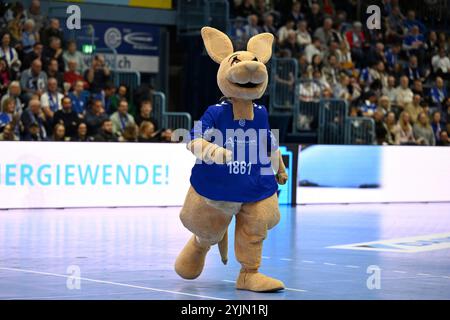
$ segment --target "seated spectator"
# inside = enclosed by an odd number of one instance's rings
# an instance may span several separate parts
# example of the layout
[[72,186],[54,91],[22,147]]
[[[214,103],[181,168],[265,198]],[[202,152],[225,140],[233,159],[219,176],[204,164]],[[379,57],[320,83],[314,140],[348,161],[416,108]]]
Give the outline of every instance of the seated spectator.
[[[31,135],[32,140],[47,140],[47,133],[51,127],[51,121],[45,115],[41,108],[40,100],[33,98],[28,102],[28,107],[22,114],[21,119],[24,129],[23,133],[22,133],[25,140],[29,139]],[[37,131],[30,132],[30,128],[35,125],[37,126]]]
[[404,108],[413,101],[413,94],[410,88],[409,87],[409,81],[408,77],[404,76],[403,75],[400,79],[400,84],[397,88],[396,91],[395,100],[395,104],[402,108],[403,109]]
[[92,93],[100,93],[101,91],[106,85],[109,82],[111,74],[109,68],[106,66],[104,56],[99,54],[94,56],[91,66],[88,70],[85,71],[84,77],[89,84],[90,89]]
[[252,14],[256,14],[256,11],[252,0],[243,0],[240,5],[236,7],[235,14],[238,17],[246,17]]
[[69,63],[70,61],[74,61],[76,64],[76,69],[71,71],[76,72],[79,74],[83,74],[85,67],[84,63],[83,54],[79,51],[77,51],[77,46],[75,41],[72,40],[67,42],[67,47],[63,54],[63,58],[65,65],[65,71],[67,71],[71,70]]
[[85,120],[86,123],[88,128],[88,135],[93,136],[97,135],[101,126],[104,121],[104,120],[109,119],[108,115],[105,111],[103,107],[102,102],[101,100],[94,100],[91,108],[86,111]]
[[441,77],[437,77],[435,82],[435,86],[431,89],[431,92],[430,92],[433,105],[438,107],[441,108],[445,99],[448,97],[448,93],[446,88],[445,88],[443,79]]
[[272,14],[269,13],[264,15],[263,20],[264,20],[263,25],[261,28],[261,32],[264,33],[271,33],[275,38],[277,35],[277,30],[274,25],[274,18]]
[[299,22],[297,26],[297,42],[303,50],[306,46],[312,43],[312,39],[310,34],[308,31],[307,26],[307,22],[304,20],[303,20]]
[[287,38],[290,31],[295,31],[294,29],[295,25],[294,21],[290,19],[287,19],[285,23],[278,31],[278,43],[280,44],[284,42]]
[[76,81],[74,86],[74,90],[69,93],[68,95],[70,98],[72,102],[72,108],[79,116],[80,117],[84,117],[86,110],[88,102],[89,97],[89,93],[88,92],[84,90],[84,82],[83,80],[80,80]]
[[297,25],[299,22],[304,20],[305,19],[305,15],[301,12],[302,6],[301,7],[301,2],[297,1],[293,1],[292,4],[291,9],[287,16],[287,18],[292,20]]
[[423,97],[425,97],[425,92],[423,87],[423,83],[420,79],[416,79],[415,81],[414,79],[412,90],[413,94],[417,94]]
[[438,54],[434,56],[433,55],[432,61],[431,63],[433,68],[433,72],[438,76],[447,80],[450,80],[450,60],[448,56],[447,57],[446,52],[444,48],[440,48]]
[[327,59],[327,63],[323,69],[323,73],[327,81],[330,85],[332,87],[333,87],[337,84],[339,79],[338,78],[341,71],[336,55],[332,54],[333,55],[329,55]]
[[351,52],[353,60],[358,68],[363,67],[364,55],[363,49],[365,40],[365,37],[362,31],[362,22],[355,21],[353,25],[352,29],[346,32],[345,35],[346,40],[349,45]]
[[0,54],[0,58],[4,58],[8,64],[8,68],[12,70],[19,70],[21,65],[21,60],[20,62],[19,56],[15,48],[14,48],[10,46],[11,42],[11,35],[7,32],[2,35],[1,39]]
[[6,61],[4,58],[0,58],[0,95],[4,95],[7,91],[10,83],[11,81],[11,75]]
[[36,95],[40,96],[46,91],[47,83],[47,76],[42,70],[42,65],[41,60],[35,59],[32,63],[30,68],[22,72],[20,81],[20,85],[23,92],[22,96],[25,103],[28,102],[32,95]]
[[351,70],[354,68],[354,64],[352,59],[352,55],[348,44],[345,38],[343,41],[339,43],[339,48],[336,53],[337,55],[338,61],[342,69],[347,70]]
[[111,120],[109,119],[104,119],[101,124],[101,127],[98,133],[94,137],[94,141],[99,142],[117,142],[118,140],[117,136],[113,134],[113,124]]
[[420,61],[424,61],[423,60],[425,49],[425,39],[424,35],[420,33],[419,29],[417,26],[413,26],[410,31],[409,35],[406,36],[403,41],[403,50],[405,50],[408,55],[414,55],[418,57]]
[[34,27],[34,32],[38,32],[43,28],[45,23],[47,19],[41,12],[41,8],[40,1],[38,0],[32,0],[30,4],[30,6],[26,14],[28,18],[33,20],[35,24]]
[[422,100],[421,96],[419,95],[415,95],[414,94],[412,103],[407,104],[404,108],[404,110],[408,112],[410,117],[410,122],[414,123],[413,124],[417,122],[418,116],[418,115],[424,111],[421,104]]
[[416,14],[414,10],[408,10],[407,14],[407,18],[404,21],[404,27],[409,30],[410,30],[414,27],[417,27],[422,34],[425,34],[427,31],[427,29],[424,24],[417,19],[416,18]]
[[395,77],[393,76],[388,76],[387,82],[387,86],[382,88],[382,94],[388,97],[390,102],[393,103],[396,101],[397,92],[396,81]]
[[370,91],[365,94],[366,100],[365,98],[362,105],[361,105],[359,109],[362,115],[366,117],[372,117],[374,113],[377,108],[377,100],[378,100],[376,95],[374,91]]
[[83,84],[83,88],[87,89],[89,88],[89,84],[85,81],[83,77],[77,70],[77,62],[74,60],[70,60],[66,63],[68,64],[68,68],[66,72],[64,72],[63,79],[65,83],[69,83],[72,89],[77,81],[81,81]]
[[386,128],[387,126],[388,132],[387,137],[387,141],[389,145],[398,145],[400,144],[399,139],[397,122],[396,121],[396,117],[394,112],[388,112],[388,113],[385,118]]
[[388,17],[386,27],[387,25],[387,33],[389,38],[394,39],[398,39],[403,37],[404,31],[404,24],[405,18],[403,14],[402,14],[399,6],[395,4],[392,8],[390,15]]
[[388,141],[388,129],[386,124],[384,121],[384,113],[378,109],[377,108],[374,112],[373,117],[375,124],[375,133],[378,146],[379,145],[385,145],[389,144]]
[[446,130],[441,130],[443,131],[440,131],[439,141],[437,143],[438,146],[450,146],[450,139]]
[[317,101],[320,99],[321,95],[321,90],[318,84],[311,78],[300,82],[299,89],[299,97],[300,101],[306,102]]
[[24,56],[22,66],[22,70],[25,70],[31,67],[32,62],[37,59],[41,61],[42,63],[42,58],[43,46],[41,43],[37,42],[33,45],[32,51],[30,52]]
[[41,129],[39,124],[35,122],[31,122],[26,128],[26,132],[27,132],[24,136],[22,140],[27,141],[48,141],[47,137]]
[[394,70],[395,65],[399,63],[399,57],[401,50],[401,43],[397,42],[393,44],[391,48],[387,49],[385,53],[385,57],[387,65],[387,69],[390,71]]
[[107,83],[106,83],[101,91],[95,95],[94,94],[94,99],[101,100],[105,109],[106,113],[110,115],[114,113],[117,109],[114,109],[112,105],[113,98],[115,94],[116,90],[116,88],[113,83],[109,82]]
[[43,29],[42,30],[40,37],[41,41],[42,42],[44,46],[50,46],[50,39],[53,37],[58,38],[61,42],[61,44],[64,44],[64,35],[61,29],[60,28],[60,23],[58,19],[54,18],[53,18],[51,19],[50,20],[49,25],[47,28]]
[[379,80],[382,88],[387,87],[388,87],[388,75],[386,72],[385,66],[383,61],[379,61],[374,64],[372,68],[369,69],[369,71],[372,81]]
[[254,36],[258,34],[259,34],[258,17],[256,14],[252,14],[247,17],[247,25],[244,26],[244,37],[247,39],[249,39]]
[[142,121],[139,127],[139,131],[138,142],[158,142],[158,139],[159,140],[157,136],[158,134],[153,123],[149,121]]
[[410,123],[410,116],[408,112],[406,111],[402,111],[399,118],[398,125],[397,123],[398,129],[398,140],[401,145],[414,145],[416,144],[416,140],[415,140],[412,127]]
[[378,100],[378,106],[377,110],[384,116],[391,112],[391,103],[389,97],[385,95],[382,95]]
[[28,54],[32,52],[34,44],[39,42],[39,33],[35,31],[35,22],[31,19],[27,19],[24,24],[24,30],[22,34],[21,45],[22,43],[22,49],[25,54]]
[[119,102],[119,105],[117,111],[112,114],[110,118],[113,124],[113,133],[118,136],[122,135],[124,131],[126,126],[130,124],[135,124],[135,122],[133,116],[128,113],[128,102],[124,99]]
[[431,126],[433,130],[436,142],[440,140],[440,132],[443,130],[445,130],[445,122],[443,121],[442,120],[440,111],[434,111],[431,118],[432,119],[431,124]]
[[42,109],[48,119],[53,118],[55,112],[56,112],[62,108],[61,100],[65,96],[58,91],[57,80],[54,78],[48,78],[47,91],[41,95],[41,105]]
[[62,105],[61,109],[55,112],[53,119],[53,124],[59,123],[64,125],[65,129],[65,134],[67,138],[72,138],[76,136],[79,120],[78,114],[72,109],[72,103],[70,97],[64,96],[61,101]]
[[64,125],[61,123],[56,123],[53,128],[53,133],[50,139],[50,141],[57,141],[61,142],[68,141],[67,139],[66,141],[65,129]]
[[152,111],[153,109],[151,100],[143,100],[140,105],[139,112],[136,116],[135,120],[137,125],[139,126],[145,121],[150,122],[154,125],[154,130],[157,131],[158,129],[158,124],[156,119],[152,117]]
[[42,55],[42,61],[44,70],[47,70],[49,64],[52,59],[56,59],[58,66],[58,71],[60,72],[64,72],[65,68],[64,62],[62,54],[63,54],[63,50],[61,46],[61,41],[60,39],[55,37],[51,37],[50,40],[50,44],[48,47],[44,47],[44,49]]
[[434,146],[436,143],[434,133],[432,128],[430,124],[429,123],[429,119],[426,113],[424,112],[420,112],[422,113],[419,113],[417,122],[414,124],[413,128],[414,136],[416,141],[418,145]]
[[110,99],[111,111],[114,112],[117,110],[119,103],[122,99],[124,99],[128,101],[129,111],[129,113],[135,117],[137,112],[134,105],[131,101],[129,97],[128,87],[126,85],[122,84],[118,86],[118,88],[116,93],[112,95]]
[[328,48],[331,42],[335,41],[339,41],[340,39],[336,32],[336,31],[333,30],[333,20],[330,18],[326,18],[323,23],[323,26],[319,27],[314,33],[314,38],[318,38],[321,42],[322,47],[327,48]]
[[134,123],[130,123],[124,128],[123,133],[118,139],[119,142],[138,142],[138,128],[136,124]]
[[316,2],[312,2],[310,10],[311,12],[307,15],[307,19],[309,28],[310,31],[314,31],[318,28],[323,25],[324,18],[324,14],[322,13],[320,5]]
[[20,121],[20,113],[16,112],[15,109],[15,102],[14,98],[10,97],[6,99],[5,99],[1,105],[0,120],[0,131],[2,131],[6,125],[10,124],[15,134],[19,135],[20,133],[20,129],[19,125]]
[[306,46],[305,51],[306,58],[308,63],[310,63],[312,62],[312,58],[316,55],[318,55],[322,56],[321,47],[321,43],[319,39],[317,38],[313,38],[313,42],[310,44]]
[[352,101],[352,95],[349,91],[350,79],[346,74],[342,73],[340,76],[340,80],[338,84],[335,86],[334,91],[334,97],[338,99],[344,99],[342,100]]
[[301,52],[301,49],[297,42],[296,36],[296,32],[292,30],[290,32],[289,30],[287,37],[280,45],[280,49],[284,50],[288,50],[290,52],[290,56],[296,59],[297,59]]
[[12,81],[9,86],[8,89],[7,93],[3,96],[1,100],[0,105],[3,105],[4,101],[10,97],[14,99],[15,103],[15,112],[20,113],[22,113],[23,108],[22,106],[22,102],[20,98],[21,94],[21,90],[20,83],[17,81]]
[[72,138],[71,137],[71,141],[80,142],[87,142],[95,140],[90,136],[87,135],[87,124],[84,122],[80,122],[78,125],[77,132],[76,136]]
[[59,71],[58,63],[56,59],[51,59],[47,67],[47,71],[46,71],[48,79],[49,78],[55,78],[57,82],[57,87],[61,90],[65,89],[64,88],[63,83],[64,85],[64,75],[63,73]]
[[11,124],[7,124],[4,128],[2,132],[0,134],[0,141],[19,141],[19,137],[14,133],[13,125]]
[[425,79],[425,75],[424,71],[420,68],[419,68],[417,56],[413,55],[409,57],[409,63],[407,67],[406,67],[404,71],[404,75],[408,77],[411,83],[415,80],[419,80],[424,81]]

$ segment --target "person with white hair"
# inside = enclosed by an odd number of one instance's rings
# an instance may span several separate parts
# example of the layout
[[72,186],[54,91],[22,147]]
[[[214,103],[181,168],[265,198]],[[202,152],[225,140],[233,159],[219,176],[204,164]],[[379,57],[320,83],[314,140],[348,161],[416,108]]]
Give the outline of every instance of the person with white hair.
[[35,26],[35,22],[31,19],[27,19],[24,24],[24,30],[22,34],[22,41],[21,41],[24,53],[27,54],[31,52],[35,43],[39,42],[39,33],[34,31]]
[[9,85],[7,93],[3,96],[0,102],[0,105],[4,105],[3,104],[9,97],[14,98],[15,102],[15,112],[20,113],[21,113],[23,108],[23,104],[20,98],[21,93],[21,89],[20,82],[18,81],[12,81]]

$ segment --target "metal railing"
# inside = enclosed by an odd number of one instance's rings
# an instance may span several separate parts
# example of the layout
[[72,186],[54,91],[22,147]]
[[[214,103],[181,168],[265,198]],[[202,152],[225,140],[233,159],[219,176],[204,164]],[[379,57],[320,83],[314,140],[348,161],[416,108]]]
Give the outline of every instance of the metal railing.
[[298,65],[296,59],[286,58],[276,58],[274,57],[270,66],[271,70],[270,89],[270,105],[269,109],[271,113],[287,112],[292,114],[298,104],[298,94],[296,86],[296,80],[298,72]]
[[318,142],[320,144],[345,144],[346,130],[346,121],[348,113],[348,105],[346,101],[342,100],[326,99],[320,100],[319,119]]
[[153,116],[163,129],[164,128],[178,129],[182,128],[188,130],[192,129],[192,118],[190,114],[185,112],[170,112],[166,111],[166,98],[164,92],[154,91],[153,94],[153,111],[152,109]]
[[358,145],[372,145],[376,144],[375,123],[373,119],[368,117],[347,117],[346,122],[346,133],[345,144]]

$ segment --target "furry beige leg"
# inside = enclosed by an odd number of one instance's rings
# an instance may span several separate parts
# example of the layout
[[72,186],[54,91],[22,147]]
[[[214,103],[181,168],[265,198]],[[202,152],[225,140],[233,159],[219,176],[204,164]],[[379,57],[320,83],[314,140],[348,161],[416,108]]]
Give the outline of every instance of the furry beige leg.
[[280,218],[277,195],[275,194],[270,197],[258,202],[248,203],[243,204],[240,211],[236,217],[235,244],[235,251],[237,260],[241,263],[241,270],[236,285],[237,289],[261,292],[272,292],[284,289],[284,284],[280,281],[262,274],[258,272],[261,262],[262,248],[263,241],[266,237],[267,231],[276,225]]
[[195,279],[200,275],[203,269],[207,252],[209,251],[211,245],[215,244],[222,240],[226,232],[233,215],[225,213],[219,209],[211,206],[206,203],[205,198],[201,196],[190,186],[184,205],[180,214],[180,218],[184,226],[194,234],[179,255],[175,263],[175,270],[182,278],[189,279]]

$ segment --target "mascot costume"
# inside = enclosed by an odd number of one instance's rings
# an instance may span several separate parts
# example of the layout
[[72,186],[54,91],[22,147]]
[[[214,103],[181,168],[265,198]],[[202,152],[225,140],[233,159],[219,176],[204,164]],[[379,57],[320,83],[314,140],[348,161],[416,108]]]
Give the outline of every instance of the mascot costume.
[[[234,52],[232,43],[227,35],[216,29],[205,26],[200,32],[210,58],[220,65],[217,76],[218,87],[228,100],[215,105],[210,106],[191,131],[191,139],[187,146],[198,160],[193,168],[190,180],[191,186],[187,194],[180,216],[182,224],[194,234],[176,259],[175,270],[183,279],[195,279],[200,275],[204,267],[206,255],[212,245],[218,244],[223,263],[227,262],[228,239],[227,230],[233,216],[236,216],[235,241],[235,255],[241,266],[236,285],[237,289],[259,292],[271,292],[284,289],[283,282],[259,273],[262,254],[262,246],[268,230],[274,227],[280,219],[277,194],[278,184],[286,184],[287,176],[276,140],[270,131],[267,109],[251,101],[262,96],[268,84],[268,73],[265,65],[270,59],[272,52],[273,35],[269,33],[258,34],[248,41],[247,50]],[[236,154],[242,151],[248,156],[249,148],[256,146],[259,152],[265,148],[267,161],[237,161]],[[228,138],[227,132],[240,130],[244,132],[251,129],[259,134],[257,139]],[[217,138],[218,134],[227,137],[223,139]]]

